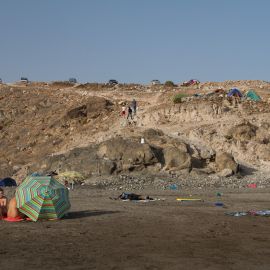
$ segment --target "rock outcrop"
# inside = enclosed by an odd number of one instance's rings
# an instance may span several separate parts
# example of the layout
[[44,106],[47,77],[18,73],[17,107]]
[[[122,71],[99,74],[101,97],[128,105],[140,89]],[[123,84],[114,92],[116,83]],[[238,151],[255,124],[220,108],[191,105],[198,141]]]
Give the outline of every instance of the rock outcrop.
[[[221,172],[223,171],[226,176],[230,175],[235,174],[237,173],[239,169],[239,165],[236,162],[231,154],[225,153],[218,153],[216,154],[216,158],[215,160],[217,172]],[[225,170],[227,171],[224,171]]]
[[81,106],[77,107],[74,108],[67,112],[67,118],[72,119],[80,118],[82,117],[97,118],[102,112],[106,112],[111,110],[111,106],[114,104],[110,101],[105,99],[105,98],[98,97],[94,97],[90,99],[89,99],[87,103]]
[[178,172],[184,170],[190,171],[191,167],[191,157],[187,150],[186,144],[182,143],[177,144],[181,147],[169,145],[165,145],[164,148],[146,143],[140,143],[139,138],[128,139],[119,136],[90,147],[77,148],[65,154],[55,155],[46,158],[39,164],[32,165],[31,170],[34,171],[56,171],[60,172],[71,171],[76,171],[81,173],[87,177],[98,175],[107,175],[116,174],[124,172],[134,172],[147,171],[152,172],[161,170]]
[[256,132],[258,128],[258,127],[255,126],[248,122],[245,122],[235,126],[228,131],[227,138],[231,138],[235,140],[235,141],[246,142],[247,142],[256,136]]
[[191,158],[189,154],[187,152],[177,148],[178,147],[168,146],[170,147],[166,147],[163,151],[164,155],[165,166],[164,169],[167,170],[181,171],[181,170],[185,169],[190,170],[191,168]]
[[[176,86],[170,89],[160,85],[156,87],[142,85],[122,84],[111,88],[105,84],[87,84],[78,86],[64,82],[51,83],[31,83],[27,85],[0,85],[0,153],[0,173],[2,177],[15,175],[18,171],[16,167],[27,168],[31,171],[47,171],[56,169],[60,172],[69,171],[78,171],[86,176],[122,174],[122,172],[163,173],[183,170],[209,174],[216,172],[223,175],[229,175],[236,172],[238,166],[232,157],[220,157],[218,153],[232,153],[238,162],[256,170],[269,170],[270,158],[270,126],[269,113],[270,83],[261,81],[229,81],[217,83],[203,83],[201,89],[185,88]],[[258,102],[243,99],[239,100],[226,98],[226,94],[230,87],[238,87],[242,92],[253,88],[263,99]],[[129,105],[133,97],[138,101],[138,112],[132,121],[119,116],[122,104]],[[178,92],[189,96],[179,104],[173,104],[173,98]],[[143,137],[145,144],[139,143]]]
[[103,159],[110,160],[117,163],[117,171],[129,171],[140,170],[144,169],[148,166],[151,166],[158,162],[158,159],[156,157],[149,144],[146,143],[142,144],[136,140],[125,139],[121,137],[117,137],[110,140],[106,141],[99,146],[97,153],[98,158]]

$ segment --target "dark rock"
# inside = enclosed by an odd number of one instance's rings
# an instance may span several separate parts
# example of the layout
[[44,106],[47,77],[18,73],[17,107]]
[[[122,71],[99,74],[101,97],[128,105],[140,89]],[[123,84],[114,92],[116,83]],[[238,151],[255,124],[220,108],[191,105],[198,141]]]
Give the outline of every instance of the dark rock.
[[97,154],[99,158],[108,159],[117,162],[117,170],[129,171],[140,170],[144,169],[145,167],[153,165],[158,162],[158,160],[155,155],[148,143],[142,144],[137,141],[134,141],[129,139],[125,139],[121,137],[118,137],[104,142],[100,145]]
[[86,117],[91,118],[95,118],[99,116],[102,112],[110,111],[113,104],[112,102],[103,98],[99,97],[94,97],[90,99],[89,99],[87,103],[83,105],[79,106],[68,111],[66,115],[68,119],[73,119]]
[[144,137],[148,139],[151,139],[153,137],[157,137],[164,136],[164,132],[160,130],[156,129],[149,128],[151,129],[146,129],[143,133]]

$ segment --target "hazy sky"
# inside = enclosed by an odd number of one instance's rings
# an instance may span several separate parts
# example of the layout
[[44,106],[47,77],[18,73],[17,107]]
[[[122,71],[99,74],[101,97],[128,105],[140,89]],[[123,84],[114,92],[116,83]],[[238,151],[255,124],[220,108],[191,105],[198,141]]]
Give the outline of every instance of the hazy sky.
[[7,82],[15,81],[24,76],[33,81],[42,81],[65,80],[71,77],[75,77],[82,82],[104,82],[112,78],[124,82],[135,82],[146,83],[153,79],[168,80],[178,82],[192,78],[196,78],[202,81],[216,81],[246,79],[256,79],[269,80],[270,72],[270,37],[269,33],[270,21],[270,0],[264,0],[23,0],[0,0],[0,78]]

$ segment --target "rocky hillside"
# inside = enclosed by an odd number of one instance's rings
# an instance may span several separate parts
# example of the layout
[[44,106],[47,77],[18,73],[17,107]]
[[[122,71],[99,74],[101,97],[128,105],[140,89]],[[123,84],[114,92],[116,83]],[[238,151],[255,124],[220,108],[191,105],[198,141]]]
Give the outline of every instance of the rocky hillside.
[[[230,175],[242,171],[253,169],[264,171],[269,170],[270,154],[270,112],[268,100],[270,96],[270,84],[262,81],[229,81],[221,83],[207,82],[195,87],[176,87],[133,85],[118,85],[111,87],[100,84],[89,84],[75,85],[63,82],[53,83],[33,83],[26,85],[0,85],[0,149],[2,154],[0,158],[0,178],[7,176],[21,177],[32,171],[77,171],[89,178],[101,175],[115,175],[123,173],[171,174],[176,175],[181,173]],[[251,88],[263,98],[258,102],[234,98],[228,99],[225,94],[231,87],[237,87],[244,92]],[[134,97],[138,103],[138,111],[133,120],[127,120],[120,115],[122,105],[130,103]],[[181,103],[173,104],[173,97],[179,93],[184,94]],[[146,142],[141,145],[141,138]]]

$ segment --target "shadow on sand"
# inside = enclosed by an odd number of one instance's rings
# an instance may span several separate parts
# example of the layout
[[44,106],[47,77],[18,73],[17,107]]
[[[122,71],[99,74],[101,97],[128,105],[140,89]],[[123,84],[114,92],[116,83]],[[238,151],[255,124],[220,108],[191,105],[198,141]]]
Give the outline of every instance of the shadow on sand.
[[94,216],[104,215],[108,214],[112,214],[119,213],[119,211],[113,211],[95,210],[86,210],[82,211],[76,211],[70,212],[62,219],[73,219],[84,218]]

